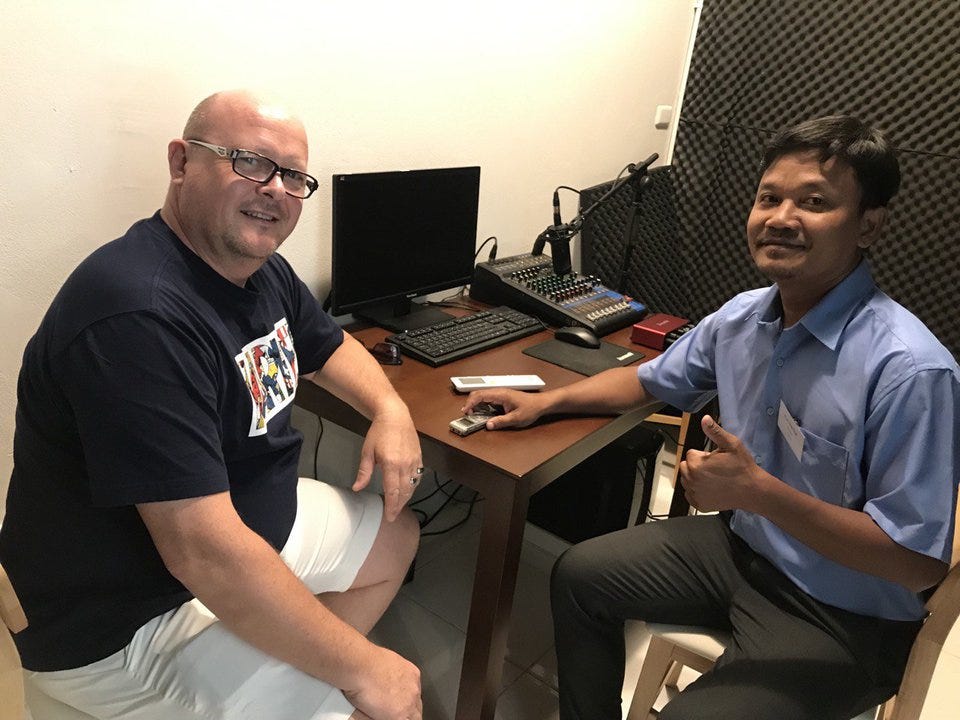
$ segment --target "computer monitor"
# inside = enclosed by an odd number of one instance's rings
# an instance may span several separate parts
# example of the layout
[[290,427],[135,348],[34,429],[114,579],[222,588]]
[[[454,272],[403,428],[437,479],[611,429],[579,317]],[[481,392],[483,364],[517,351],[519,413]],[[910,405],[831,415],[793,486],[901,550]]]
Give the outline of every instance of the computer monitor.
[[352,314],[394,331],[412,330],[450,317],[448,313],[412,300],[431,293],[465,285],[471,281],[476,244],[480,167],[465,167],[333,175],[332,184],[332,266],[331,311],[333,315]]

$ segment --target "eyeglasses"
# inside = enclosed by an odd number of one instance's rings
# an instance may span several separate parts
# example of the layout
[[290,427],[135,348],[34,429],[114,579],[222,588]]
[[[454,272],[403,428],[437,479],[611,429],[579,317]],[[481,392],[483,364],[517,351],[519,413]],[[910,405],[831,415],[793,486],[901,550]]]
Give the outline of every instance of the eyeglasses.
[[221,157],[232,161],[232,168],[235,173],[244,178],[262,184],[269,183],[278,172],[286,194],[301,199],[306,199],[318,188],[319,182],[313,177],[303,172],[280,166],[271,159],[252,151],[241,149],[231,149],[198,140],[186,140],[187,143],[207,148]]
[[375,343],[374,348],[367,348],[370,353],[382,364],[387,365],[398,365],[402,364],[402,359],[399,346],[395,344],[386,342]]

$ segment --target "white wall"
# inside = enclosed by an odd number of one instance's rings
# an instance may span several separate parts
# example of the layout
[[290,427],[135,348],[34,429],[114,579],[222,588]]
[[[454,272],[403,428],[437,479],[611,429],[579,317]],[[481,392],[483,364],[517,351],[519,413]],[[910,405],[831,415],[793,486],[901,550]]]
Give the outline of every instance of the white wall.
[[[4,5],[0,49],[0,218],[0,329],[6,340],[0,348],[0,498],[5,497],[12,459],[16,379],[22,351],[63,280],[84,256],[160,206],[166,187],[165,149],[168,139],[178,137],[188,113],[199,100],[219,88],[248,87],[280,97],[304,118],[311,144],[310,170],[322,183],[282,251],[312,289],[323,296],[329,288],[330,177],[333,173],[481,164],[480,239],[496,234],[501,256],[528,250],[537,234],[550,222],[550,194],[559,183],[582,188],[614,177],[624,165],[656,151],[665,157],[673,130],[656,130],[652,124],[656,105],[676,105],[694,13],[694,0],[460,0],[363,1],[287,0],[283,3],[190,1],[24,0]],[[564,197],[564,218],[572,217],[575,200]]]

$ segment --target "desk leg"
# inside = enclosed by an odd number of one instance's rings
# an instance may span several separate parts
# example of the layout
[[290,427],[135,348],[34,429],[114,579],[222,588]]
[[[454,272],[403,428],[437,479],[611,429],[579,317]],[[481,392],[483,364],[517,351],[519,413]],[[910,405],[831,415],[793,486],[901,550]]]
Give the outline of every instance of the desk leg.
[[494,489],[484,496],[485,504],[462,668],[456,713],[457,720],[493,720],[507,646],[508,631],[529,497],[525,481],[499,479],[487,484]]

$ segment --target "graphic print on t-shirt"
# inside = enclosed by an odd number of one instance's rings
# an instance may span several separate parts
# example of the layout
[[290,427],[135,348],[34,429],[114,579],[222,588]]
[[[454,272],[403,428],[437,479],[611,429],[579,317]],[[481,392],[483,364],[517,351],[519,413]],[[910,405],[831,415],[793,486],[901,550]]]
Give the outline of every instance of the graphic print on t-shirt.
[[272,332],[247,344],[234,358],[250,391],[252,406],[252,416],[249,437],[266,434],[269,419],[294,399],[298,378],[296,353],[286,317],[276,323]]

